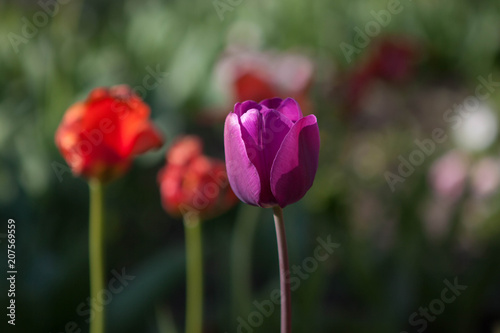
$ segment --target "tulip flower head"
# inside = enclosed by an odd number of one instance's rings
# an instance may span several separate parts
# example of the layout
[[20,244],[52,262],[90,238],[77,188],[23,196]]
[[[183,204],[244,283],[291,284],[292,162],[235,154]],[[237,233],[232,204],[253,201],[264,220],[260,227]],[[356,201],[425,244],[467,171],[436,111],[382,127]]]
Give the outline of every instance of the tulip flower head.
[[103,181],[109,181],[122,175],[130,166],[133,156],[161,146],[163,142],[162,136],[149,120],[150,108],[127,86],[122,85],[109,88],[97,88],[93,90],[85,101],[74,104],[66,112],[55,136],[55,143],[75,175],[81,175],[87,178],[93,178]]
[[176,142],[167,153],[167,164],[159,173],[158,177],[163,205],[166,211],[175,216],[183,215],[187,213],[196,213],[203,217],[212,216],[229,208],[236,203],[236,197],[229,187],[224,162],[220,160],[208,157],[202,154],[202,142],[197,136],[184,136]]
[[240,200],[248,204],[264,207],[280,206],[282,208],[301,199],[310,188],[313,183],[318,164],[320,141],[317,120],[313,114],[304,117],[298,104],[294,99],[288,98],[284,100],[277,98],[272,98],[258,103],[251,101],[236,104],[233,111],[226,117],[224,135],[226,163],[229,181],[233,190]]

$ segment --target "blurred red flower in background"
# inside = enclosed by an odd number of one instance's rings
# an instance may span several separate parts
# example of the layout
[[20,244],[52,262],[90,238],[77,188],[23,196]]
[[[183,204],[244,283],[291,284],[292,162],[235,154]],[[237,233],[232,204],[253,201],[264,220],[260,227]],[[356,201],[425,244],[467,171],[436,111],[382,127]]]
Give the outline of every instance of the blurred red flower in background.
[[231,67],[231,77],[233,89],[234,103],[249,100],[260,101],[271,98],[278,97],[284,98],[289,97],[294,98],[301,106],[305,114],[309,113],[311,108],[310,101],[308,97],[309,89],[313,78],[314,66],[312,62],[305,56],[288,52],[275,54],[271,53],[259,53],[243,52],[230,55],[228,60]]
[[163,169],[159,171],[158,178],[163,206],[168,213],[175,216],[179,216],[189,213],[199,214],[203,218],[214,216],[232,207],[238,200],[229,186],[224,161],[208,157],[202,154],[202,142],[200,138],[190,135],[178,139],[169,150],[166,157],[167,163]]
[[354,69],[347,79],[347,102],[350,107],[356,109],[360,101],[372,82],[377,79],[384,80],[388,82],[399,83],[404,82],[412,77],[414,73],[416,63],[420,53],[418,46],[415,42],[406,37],[396,36],[386,36],[375,42],[372,48],[368,51],[368,55],[366,59]]
[[109,88],[97,88],[92,91],[85,101],[73,104],[66,112],[55,134],[55,143],[75,175],[81,175],[87,178],[95,178],[101,181],[109,181],[122,175],[130,166],[133,156],[161,146],[163,142],[162,136],[149,119],[150,109],[128,86],[120,85]]
[[314,71],[314,63],[307,57],[298,53],[286,52],[262,52],[250,51],[240,47],[229,47],[219,61],[215,69],[215,81],[221,92],[228,93],[228,104],[225,108],[212,110],[202,118],[203,121],[212,122],[222,121],[226,117],[228,109],[232,109],[235,103],[247,100],[253,100],[257,102],[276,97],[285,98],[290,97],[296,100],[301,106],[302,111],[306,115],[312,111],[311,101],[308,95],[312,83]]
[[241,101],[250,100],[259,101],[270,98],[279,94],[270,83],[270,79],[264,74],[259,76],[256,72],[249,71],[241,73],[235,80],[234,85],[236,100]]
[[366,65],[366,69],[374,75],[383,79],[394,82],[399,82],[408,79],[412,76],[416,59],[418,55],[416,45],[412,42],[402,37],[386,37],[377,44]]

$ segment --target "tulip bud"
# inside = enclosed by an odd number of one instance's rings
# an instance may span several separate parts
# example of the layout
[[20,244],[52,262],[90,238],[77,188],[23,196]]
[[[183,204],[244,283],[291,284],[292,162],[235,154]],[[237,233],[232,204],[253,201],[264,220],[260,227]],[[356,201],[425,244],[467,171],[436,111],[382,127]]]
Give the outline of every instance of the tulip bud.
[[178,140],[171,148],[167,154],[167,164],[159,173],[158,177],[163,205],[166,211],[175,216],[190,214],[198,214],[205,218],[221,212],[229,208],[236,203],[236,198],[230,189],[224,163],[219,160],[202,156],[202,142],[197,136],[187,136]]
[[272,98],[258,103],[251,101],[236,104],[233,111],[226,118],[224,134],[226,164],[229,181],[234,192],[242,202],[263,207],[270,207],[278,205],[282,208],[301,199],[312,185],[318,165],[320,141],[317,120],[313,114],[304,117],[300,108],[296,101],[290,98],[283,100],[279,98]]

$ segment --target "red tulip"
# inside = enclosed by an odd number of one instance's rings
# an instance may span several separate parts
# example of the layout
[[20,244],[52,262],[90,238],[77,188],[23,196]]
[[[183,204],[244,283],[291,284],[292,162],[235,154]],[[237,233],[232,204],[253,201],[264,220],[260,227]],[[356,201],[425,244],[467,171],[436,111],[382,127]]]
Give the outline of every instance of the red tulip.
[[229,208],[237,202],[236,197],[229,187],[224,161],[208,157],[202,154],[202,142],[197,136],[187,136],[178,140],[167,153],[167,164],[159,173],[158,178],[163,205],[166,211],[175,216],[179,216],[188,213],[195,213],[205,217],[213,215]]
[[95,178],[101,181],[109,181],[122,175],[130,166],[133,156],[161,146],[163,142],[162,136],[149,120],[150,108],[127,86],[122,85],[109,88],[96,88],[89,95],[85,101],[76,103],[69,108],[57,130],[54,141],[75,175],[81,175],[87,178]]
[[386,36],[375,42],[368,51],[367,55],[363,62],[356,66],[347,79],[347,90],[346,95],[348,106],[355,109],[359,108],[359,103],[374,80],[380,79],[397,84],[403,83],[412,77],[414,74],[420,51],[417,43],[411,40],[407,37],[397,36]]

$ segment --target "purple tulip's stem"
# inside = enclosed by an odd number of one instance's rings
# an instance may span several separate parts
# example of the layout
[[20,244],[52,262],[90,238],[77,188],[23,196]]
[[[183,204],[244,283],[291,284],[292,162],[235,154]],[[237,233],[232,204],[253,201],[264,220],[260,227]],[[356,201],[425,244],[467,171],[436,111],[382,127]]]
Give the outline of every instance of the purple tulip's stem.
[[[91,299],[99,299],[99,294],[105,289],[104,284],[104,271],[103,236],[104,211],[103,206],[103,186],[99,180],[93,179],[89,182],[90,190],[89,236],[90,281],[90,295]],[[103,333],[105,330],[105,310],[103,307],[101,310],[95,311],[94,316],[90,322],[90,333]]]
[[279,206],[273,207],[275,224],[277,237],[277,242],[279,259],[280,275],[281,301],[281,333],[291,333],[291,293],[289,275],[289,263],[287,247],[285,227],[284,223],[283,212]]

